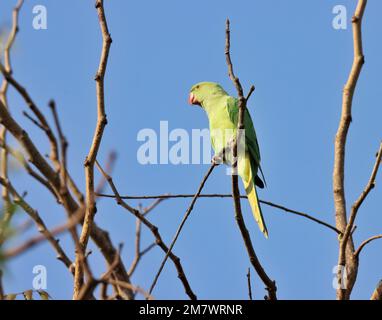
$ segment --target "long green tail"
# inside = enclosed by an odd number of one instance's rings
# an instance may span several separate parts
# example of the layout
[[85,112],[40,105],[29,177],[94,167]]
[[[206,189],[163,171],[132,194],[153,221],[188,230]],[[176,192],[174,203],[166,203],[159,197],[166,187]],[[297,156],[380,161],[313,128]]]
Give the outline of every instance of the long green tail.
[[261,231],[267,239],[268,237],[268,233],[267,228],[265,224],[260,205],[258,199],[256,188],[254,184],[254,181],[250,164],[250,161],[248,157],[246,157],[245,164],[245,173],[241,175],[249,202],[255,219]]

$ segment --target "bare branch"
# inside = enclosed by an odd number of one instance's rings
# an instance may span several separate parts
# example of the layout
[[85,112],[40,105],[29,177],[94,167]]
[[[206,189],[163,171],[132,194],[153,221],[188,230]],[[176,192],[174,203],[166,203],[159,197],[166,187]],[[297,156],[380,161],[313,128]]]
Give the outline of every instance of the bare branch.
[[61,126],[55,102],[52,99],[49,104],[53,117],[56,129],[58,133],[60,146],[60,155],[61,153],[60,162],[58,165],[60,169],[61,181],[61,192],[65,193],[68,186],[81,205],[84,204],[84,197],[82,193],[78,187],[69,173],[67,167],[67,153],[68,143]]
[[5,295],[4,294],[3,284],[2,282],[3,272],[0,268],[0,300],[4,300]]
[[79,300],[90,299],[93,294],[93,293],[97,286],[105,281],[111,277],[114,271],[118,266],[120,263],[120,252],[122,248],[121,244],[120,247],[115,256],[113,263],[111,263],[107,271],[102,275],[100,279],[95,279],[90,272],[90,276],[85,286],[81,287],[81,290],[77,298]]
[[59,164],[61,179],[61,187],[62,191],[60,192],[64,192],[67,188],[68,177],[67,166],[67,153],[68,143],[66,138],[63,133],[60,123],[54,100],[49,101],[49,106],[52,112],[54,120],[55,125],[58,133],[60,145],[60,164]]
[[129,283],[118,280],[108,279],[109,280],[104,280],[102,281],[107,282],[112,285],[116,285],[123,288],[130,290],[134,292],[134,294],[139,293],[141,293],[146,300],[153,300],[154,298],[148,293],[144,290],[138,286],[135,286]]
[[[140,219],[136,218],[135,240],[135,256],[133,261],[128,271],[129,276],[131,277],[135,270],[140,260],[141,256],[141,251],[140,247],[141,243],[141,225],[142,223]],[[140,214],[142,214],[142,210],[140,208]]]
[[240,199],[240,193],[238,185],[237,164],[237,157],[238,141],[241,141],[240,136],[242,131],[245,129],[244,124],[244,110],[245,112],[247,102],[243,95],[243,90],[239,79],[234,75],[233,68],[230,56],[230,23],[227,18],[226,25],[226,43],[225,52],[229,75],[236,88],[238,94],[239,108],[237,135],[233,148],[233,157],[234,161],[233,165],[232,184],[232,189],[235,211],[235,218],[241,233],[249,257],[252,264],[259,276],[266,286],[268,293],[268,297],[265,299],[276,300],[277,298],[276,294],[277,288],[275,282],[269,278],[257,257],[248,231],[245,225],[242,213]]
[[343,238],[343,242],[346,243],[347,239],[349,236],[353,227],[357,214],[359,209],[370,192],[374,187],[377,174],[381,163],[382,157],[382,142],[381,142],[378,153],[377,154],[375,163],[369,180],[365,188],[359,197],[355,202],[352,207],[350,216],[349,221],[344,234]]
[[373,300],[382,300],[382,279],[378,284],[372,295],[370,299]]
[[361,244],[355,252],[354,254],[355,258],[357,258],[358,259],[361,252],[366,245],[375,240],[380,239],[382,238],[382,233],[381,235],[377,235],[369,238],[362,242]]
[[23,111],[23,115],[29,120],[37,127],[44,132],[46,131],[46,127],[45,129],[40,122],[35,119],[30,115],[29,114],[27,111]]
[[245,100],[248,101],[252,94],[255,90],[255,86],[253,84],[250,88],[250,89]]
[[[196,202],[205,184],[216,165],[215,163],[212,163],[209,169],[203,179],[199,187],[197,192],[194,196],[181,222],[179,226],[164,258],[157,273],[151,286],[149,291],[150,295],[153,291],[167,260],[170,255],[173,248],[186,221],[191,213]],[[196,299],[196,295],[190,299]]]
[[31,207],[17,192],[13,187],[10,182],[0,178],[0,182],[3,186],[8,188],[9,192],[12,194],[15,203],[19,205],[31,218],[35,223],[40,233],[44,235],[44,236],[50,243],[57,253],[57,258],[63,262],[70,272],[72,263],[59,244],[59,241],[53,237],[53,236],[50,232],[41,218],[38,212]]
[[33,118],[28,115],[28,118],[34,123],[44,130],[44,131],[47,136],[50,143],[51,148],[51,152],[50,157],[53,163],[57,166],[58,162],[58,153],[57,142],[56,138],[53,133],[51,128],[45,117],[38,107],[32,99],[27,90],[23,87],[13,78],[12,74],[8,72],[0,61],[0,71],[3,75],[6,80],[12,85],[25,101],[27,105],[35,115],[38,121],[34,120]]
[[249,300],[253,300],[252,294],[251,281],[250,268],[248,268],[247,277],[248,292]]
[[[117,157],[117,156],[116,152],[113,151],[109,153],[107,161],[105,166],[105,170],[109,175],[113,171],[114,165],[116,161]],[[98,194],[102,193],[107,183],[103,176],[95,189],[95,196],[98,197]]]
[[[9,259],[17,256],[24,253],[31,248],[46,241],[48,239],[43,235],[37,235],[32,237],[20,245],[10,249],[6,250],[3,254],[5,259]],[[75,226],[82,221],[84,214],[84,209],[79,208],[77,213],[73,214],[66,223],[60,225],[55,227],[50,230],[50,234],[55,237],[71,229]]]
[[[135,271],[142,257],[153,248],[157,245],[156,244],[155,242],[150,245],[141,251],[141,233],[142,221],[138,218],[136,218],[135,242],[135,255],[130,267],[128,271],[128,275],[131,277]],[[144,209],[140,206],[139,210],[143,217],[144,216],[145,216],[151,212],[159,203],[163,201],[163,199],[158,199],[154,201],[154,202]],[[107,179],[103,179],[104,182]]]
[[[339,241],[340,243],[338,265],[347,267],[348,280],[347,289],[337,289],[337,300],[348,299],[353,288],[358,270],[358,262],[352,259],[354,251],[354,245],[352,237],[349,233],[351,231],[345,231],[347,224],[347,218],[344,179],[345,157],[345,151],[347,136],[351,120],[352,101],[359,76],[364,62],[364,58],[362,46],[362,34],[361,29],[363,16],[367,2],[366,0],[359,0],[352,20],[353,30],[354,58],[353,64],[346,84],[343,91],[342,112],[340,121],[335,140],[335,148],[333,178],[333,187],[335,210],[335,217],[337,229],[344,233],[347,232],[346,237],[340,237]],[[338,274],[339,282],[342,276]]]
[[[5,46],[4,54],[4,58],[5,70],[9,73],[13,72],[12,71],[10,55],[11,49],[15,40],[19,29],[18,20],[19,16],[19,12],[23,4],[23,0],[19,0],[14,9],[13,8],[12,21],[12,28],[10,32]],[[8,189],[4,187],[2,189],[2,197],[4,204],[4,215],[2,220],[0,223],[2,225],[2,229],[0,231],[0,245],[4,240],[4,231],[10,223],[13,215],[13,212],[11,208],[11,202]],[[1,160],[0,163],[0,175],[3,179],[8,180],[8,153],[6,149],[2,149],[0,153]],[[9,86],[8,81],[4,79],[1,86],[0,93],[0,99],[5,107],[8,108],[8,104],[7,95]],[[1,126],[0,131],[0,140],[6,143],[7,134],[7,130],[5,126]]]
[[[96,84],[97,106],[97,111],[98,117],[92,143],[88,154],[85,161],[86,197],[85,196],[86,212],[80,239],[81,250],[85,251],[91,231],[96,210],[94,188],[94,165],[101,142],[104,130],[107,123],[105,108],[104,78],[105,76],[109,53],[112,40],[109,32],[105,13],[103,0],[96,0],[95,6],[97,11],[103,40],[102,49],[98,70],[95,78]],[[83,273],[80,264],[76,263],[76,267],[74,291],[74,299],[79,295],[83,282]],[[79,258],[77,254],[76,262]]]
[[[308,219],[326,227],[332,230],[338,234],[341,234],[341,232],[333,226],[328,223],[318,219],[306,213],[285,207],[285,206],[268,201],[259,199],[260,203],[279,209],[283,211],[297,215]],[[155,199],[162,200],[178,198],[193,198],[195,194],[166,194],[162,195],[130,196],[125,195],[120,197],[123,199],[133,199],[131,200],[138,199],[136,200],[143,199],[145,200],[150,199]],[[232,194],[200,194],[197,198],[232,198]],[[111,198],[115,198],[115,196],[111,194],[96,194],[100,197]],[[240,199],[247,199],[247,195],[240,195]]]
[[[171,252],[171,249],[166,246],[162,239],[157,226],[154,225],[149,221],[137,210],[132,207],[128,204],[120,197],[119,193],[114,184],[112,179],[102,168],[96,160],[96,165],[102,174],[108,182],[115,196],[116,203],[121,206],[131,213],[143,223],[151,232],[156,239],[156,243],[166,254],[173,261],[174,265],[177,270],[178,276],[184,287],[186,294],[193,300],[197,299],[191,288],[184,272],[179,258]],[[149,291],[150,296],[152,291]]]
[[151,204],[143,209],[143,214],[144,216],[148,214],[156,208],[164,199],[158,199]]
[[[350,215],[349,221],[346,226],[343,236],[340,242],[339,265],[345,265],[346,260],[351,260],[346,255],[346,246],[348,242],[351,237],[351,234],[358,211],[364,201],[370,192],[374,187],[377,174],[381,163],[382,157],[382,142],[381,142],[379,150],[377,154],[376,161],[373,168],[370,178],[365,188],[359,197],[355,202],[352,207]],[[353,254],[353,256],[357,264],[360,250]],[[346,298],[341,293],[339,297]],[[362,250],[362,244],[360,249]]]
[[146,248],[141,251],[141,257],[142,257],[147,253],[153,248],[154,248],[156,244],[155,242],[151,244],[146,247]]
[[[12,118],[0,99],[0,123],[5,126],[10,133],[17,139],[27,153],[29,161],[36,166],[36,167],[48,181],[57,194],[59,194],[61,187],[60,178],[41,154],[30,138],[25,130]],[[116,251],[107,232],[100,228],[94,223],[90,232],[93,240],[109,264],[113,261]],[[6,72],[4,67],[0,62],[0,70],[11,85],[13,85],[18,93],[23,97],[27,104],[32,110],[40,122],[44,125],[47,123],[45,119],[34,103],[27,91],[17,82],[15,80],[10,73]],[[60,196],[60,200],[68,215],[70,216],[78,210],[79,206],[72,197],[70,193],[65,191]],[[120,281],[129,282],[129,279],[122,261],[116,271],[116,275]],[[131,297],[133,297],[133,293],[129,290],[123,291]]]
[[230,22],[228,18],[226,21],[226,28],[225,30],[226,34],[225,41],[226,39],[225,48],[225,53],[226,61],[228,68],[228,74],[236,89],[238,93],[239,101],[240,99],[244,100],[243,90],[241,84],[239,80],[235,75],[234,73],[233,66],[230,55]]
[[48,181],[34,170],[31,167],[28,162],[25,158],[23,154],[14,149],[10,146],[5,144],[5,143],[1,138],[0,141],[0,148],[5,149],[7,153],[13,156],[25,170],[28,174],[50,191],[58,202],[60,202],[59,196],[52,187]]

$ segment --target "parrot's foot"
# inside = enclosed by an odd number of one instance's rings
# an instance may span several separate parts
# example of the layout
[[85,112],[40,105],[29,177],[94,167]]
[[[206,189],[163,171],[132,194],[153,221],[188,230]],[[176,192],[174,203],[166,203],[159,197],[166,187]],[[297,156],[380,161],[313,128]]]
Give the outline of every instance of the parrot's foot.
[[223,158],[219,155],[214,155],[211,161],[212,164],[215,165],[219,165],[223,163]]

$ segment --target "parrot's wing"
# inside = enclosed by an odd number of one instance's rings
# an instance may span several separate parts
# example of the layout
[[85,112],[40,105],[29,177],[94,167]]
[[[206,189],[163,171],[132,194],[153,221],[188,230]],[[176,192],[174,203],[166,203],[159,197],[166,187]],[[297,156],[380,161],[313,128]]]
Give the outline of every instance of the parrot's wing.
[[[246,107],[244,115],[245,137],[245,142],[247,146],[250,155],[251,165],[255,174],[259,168],[264,181],[265,180],[260,164],[261,159],[259,145],[257,139],[256,132],[249,112]],[[227,109],[231,120],[237,127],[238,119],[238,110],[239,112],[238,103],[238,99],[233,97],[229,97],[227,101]],[[262,188],[264,187],[264,184],[260,178],[257,175],[255,178],[255,184]]]

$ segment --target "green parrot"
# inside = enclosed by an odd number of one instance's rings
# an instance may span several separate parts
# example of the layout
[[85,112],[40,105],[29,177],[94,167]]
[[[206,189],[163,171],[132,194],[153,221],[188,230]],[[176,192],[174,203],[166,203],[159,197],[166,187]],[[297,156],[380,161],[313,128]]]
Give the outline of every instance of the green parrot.
[[[209,121],[211,142],[215,155],[220,154],[227,145],[232,142],[237,133],[238,119],[238,99],[228,95],[226,91],[218,84],[213,82],[200,82],[192,87],[190,91],[189,100],[189,104],[201,106],[206,111]],[[268,232],[263,217],[257,194],[255,185],[264,189],[264,184],[261,178],[257,174],[259,168],[265,182],[260,165],[260,152],[256,134],[251,117],[246,107],[244,115],[245,137],[245,144],[242,152],[243,156],[239,153],[237,171],[243,182],[246,192],[253,214],[258,225],[263,234],[268,238]],[[232,154],[224,156],[222,160],[226,164],[232,164]]]

